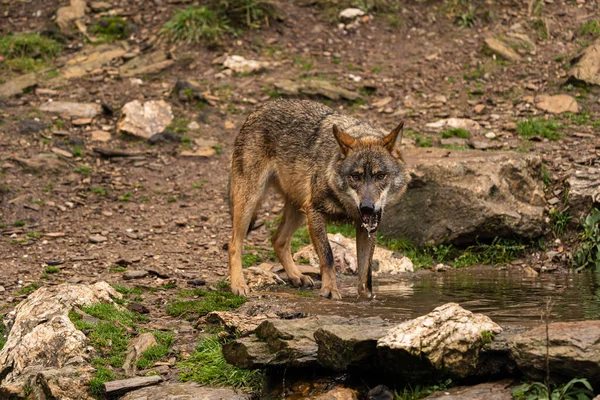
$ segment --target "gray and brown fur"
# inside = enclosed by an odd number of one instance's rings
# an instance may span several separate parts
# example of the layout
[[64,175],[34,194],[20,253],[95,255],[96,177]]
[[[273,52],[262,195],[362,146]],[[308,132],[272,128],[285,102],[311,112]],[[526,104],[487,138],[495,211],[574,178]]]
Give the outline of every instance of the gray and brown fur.
[[358,290],[360,295],[371,296],[371,263],[375,242],[375,234],[384,206],[397,199],[405,190],[410,178],[399,149],[402,123],[389,134],[366,121],[342,115],[317,102],[293,100],[278,100],[267,103],[249,115],[235,141],[231,165],[230,195],[233,223],[232,237],[228,248],[232,291],[237,294],[247,295],[249,291],[242,273],[242,257],[243,241],[269,187],[273,187],[283,196],[285,204],[281,222],[272,237],[274,249],[293,286],[313,286],[313,279],[300,273],[292,258],[290,250],[293,233],[306,221],[311,241],[319,257],[322,280],[320,295],[337,299],[341,298],[337,285],[332,251],[327,238],[326,222],[332,220],[353,220],[357,230]]

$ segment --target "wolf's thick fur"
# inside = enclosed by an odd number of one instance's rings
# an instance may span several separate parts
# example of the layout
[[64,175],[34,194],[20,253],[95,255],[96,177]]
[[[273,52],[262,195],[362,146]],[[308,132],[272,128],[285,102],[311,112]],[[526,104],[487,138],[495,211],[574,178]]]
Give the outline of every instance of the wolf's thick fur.
[[268,188],[273,187],[283,195],[285,202],[282,220],[272,238],[275,251],[293,286],[313,285],[312,279],[300,273],[292,258],[290,250],[293,233],[306,221],[311,241],[319,257],[322,280],[320,295],[337,299],[341,298],[336,281],[333,256],[327,237],[326,224],[328,220],[353,220],[357,229],[358,291],[360,295],[371,296],[371,264],[375,241],[375,235],[385,204],[399,197],[405,190],[410,178],[399,149],[402,123],[389,134],[365,121],[343,115],[317,102],[292,100],[277,100],[264,105],[249,115],[235,141],[231,165],[230,198],[233,221],[232,237],[228,248],[232,291],[237,294],[247,295],[249,291],[242,273],[242,249],[245,236]]

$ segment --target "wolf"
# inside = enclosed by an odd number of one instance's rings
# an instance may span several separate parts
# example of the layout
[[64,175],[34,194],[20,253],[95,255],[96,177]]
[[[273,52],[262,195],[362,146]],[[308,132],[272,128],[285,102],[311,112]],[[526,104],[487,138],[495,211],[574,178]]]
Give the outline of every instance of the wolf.
[[409,170],[400,152],[403,122],[389,133],[366,121],[343,115],[320,103],[306,100],[274,100],[263,105],[248,116],[235,140],[231,163],[229,197],[232,216],[232,234],[228,248],[231,288],[235,294],[246,296],[250,293],[242,272],[243,240],[253,224],[260,205],[269,188],[274,188],[283,196],[284,204],[282,220],[271,238],[272,245],[293,286],[314,286],[313,280],[300,272],[291,256],[291,241],[296,230],[306,222],[309,235],[319,260],[322,282],[320,296],[342,299],[337,284],[332,250],[328,241],[326,225],[328,221],[352,221],[356,228],[358,272],[358,296],[368,297],[372,296],[371,265],[377,231],[386,205],[397,200],[405,191],[410,180]]

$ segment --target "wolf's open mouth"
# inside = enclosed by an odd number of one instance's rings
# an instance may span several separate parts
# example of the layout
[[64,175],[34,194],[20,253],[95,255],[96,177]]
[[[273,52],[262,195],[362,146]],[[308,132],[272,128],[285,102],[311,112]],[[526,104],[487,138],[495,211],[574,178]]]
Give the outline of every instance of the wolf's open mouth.
[[381,217],[381,211],[376,211],[378,212],[368,213],[360,212],[361,219],[362,223],[362,226],[366,229],[368,233],[372,233],[376,231]]

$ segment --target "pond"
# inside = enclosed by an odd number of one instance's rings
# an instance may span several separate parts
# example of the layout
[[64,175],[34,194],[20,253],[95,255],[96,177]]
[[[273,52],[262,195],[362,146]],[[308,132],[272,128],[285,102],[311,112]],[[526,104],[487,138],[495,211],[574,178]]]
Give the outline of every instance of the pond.
[[[356,299],[355,276],[339,276],[338,281],[344,297],[341,301],[333,301],[312,296],[286,296],[285,300],[295,311],[318,315],[336,315],[357,317],[376,316],[395,322],[413,318],[426,314],[436,307],[449,302],[454,302],[471,311],[485,314],[501,325],[538,325],[549,298],[551,302],[551,322],[590,319],[600,319],[600,274],[589,271],[582,272],[544,273],[536,277],[528,277],[519,269],[481,266],[440,272],[425,271],[398,277],[375,277],[374,300]],[[281,287],[281,292],[298,293],[288,287]],[[318,293],[317,289],[308,291],[309,295]]]

